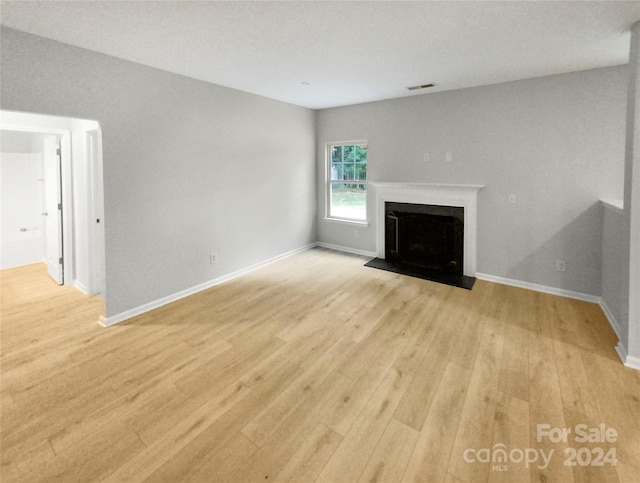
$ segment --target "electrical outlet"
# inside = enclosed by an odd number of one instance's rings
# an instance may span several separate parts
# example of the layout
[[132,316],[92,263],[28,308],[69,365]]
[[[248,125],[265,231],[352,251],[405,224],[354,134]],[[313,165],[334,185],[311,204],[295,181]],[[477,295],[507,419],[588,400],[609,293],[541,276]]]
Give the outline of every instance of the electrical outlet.
[[556,260],[556,270],[560,272],[565,272],[566,268],[566,264],[564,260]]
[[214,252],[210,254],[210,264],[216,264],[217,260],[217,253]]
[[451,152],[446,152],[445,158],[446,162],[452,162],[453,160],[453,153]]
[[431,159],[430,154],[431,153],[428,152],[424,153],[424,158],[423,158],[425,163],[431,162],[430,161]]
[[516,202],[516,195],[513,193],[512,193],[508,195],[508,203],[513,204],[517,203]]

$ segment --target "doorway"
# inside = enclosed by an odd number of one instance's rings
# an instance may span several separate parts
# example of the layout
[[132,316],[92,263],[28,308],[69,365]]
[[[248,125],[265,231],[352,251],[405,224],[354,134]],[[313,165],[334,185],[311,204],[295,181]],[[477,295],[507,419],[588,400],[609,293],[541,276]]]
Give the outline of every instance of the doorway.
[[[97,121],[57,117],[7,111],[0,111],[0,128],[3,141],[0,145],[3,162],[2,269],[40,261],[46,263],[48,275],[60,285],[73,285],[87,294],[105,297],[104,234],[101,130]],[[31,201],[25,205],[18,197],[17,189],[5,189],[9,182],[5,177],[4,165],[17,156],[15,147],[10,145],[20,136],[24,139],[30,139],[30,151],[22,154],[22,158],[29,161],[28,169],[22,166],[24,184],[30,185]],[[30,253],[22,258],[3,255],[15,255],[9,244],[19,245],[23,239],[32,239]],[[25,208],[30,208],[29,217],[25,215]],[[34,204],[38,209],[37,216],[33,213]]]
[[47,272],[57,284],[62,285],[64,280],[63,265],[62,234],[61,159],[61,139],[59,135],[4,130],[0,132],[0,190],[2,198],[1,221],[2,229],[0,267],[4,269],[44,261],[47,266]]

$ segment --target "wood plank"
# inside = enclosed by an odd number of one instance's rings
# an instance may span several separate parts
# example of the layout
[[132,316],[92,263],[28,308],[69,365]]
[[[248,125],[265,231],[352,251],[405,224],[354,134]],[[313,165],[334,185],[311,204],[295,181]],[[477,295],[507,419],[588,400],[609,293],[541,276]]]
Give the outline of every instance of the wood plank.
[[261,447],[287,416],[294,411],[312,394],[313,390],[325,380],[341,362],[341,357],[353,343],[349,339],[333,345],[314,366],[310,367],[286,388],[283,392],[248,423],[241,431],[256,444]]
[[392,418],[358,481],[363,482],[390,482],[401,481],[405,468],[413,450],[418,434],[416,430]]
[[[531,442],[529,446],[544,451],[546,455],[553,451],[554,456],[547,468],[541,468],[535,467],[531,469],[532,480],[541,481],[560,481],[573,482],[574,478],[571,468],[563,465],[564,458],[561,457],[568,446],[568,442],[555,442],[546,437],[539,441],[538,425],[546,425],[550,428],[567,428],[567,423],[563,411],[563,404],[555,357],[553,340],[545,335],[537,335],[531,334],[529,339],[530,407],[530,413],[529,417]],[[543,329],[544,333],[553,335],[555,333],[553,329]]]
[[410,376],[391,368],[373,395],[320,474],[317,481],[322,482],[349,481],[356,481],[364,469],[377,444],[391,419],[394,411],[408,385]]
[[[239,468],[249,466],[259,448],[255,445],[245,436],[241,433],[237,433],[233,438],[216,453],[204,459],[203,464],[183,481],[187,482],[220,481],[229,481],[230,476]],[[154,477],[150,477],[146,481],[152,482],[158,480]]]
[[[417,323],[406,316],[398,318],[398,326],[393,335],[385,339],[379,348],[360,368],[360,373],[356,372],[355,365],[349,367],[356,375],[351,384],[332,399],[327,399],[321,408],[316,410],[322,417],[322,421],[338,433],[343,435],[347,433],[369,399],[394,363],[402,349],[407,344],[408,338],[406,334],[410,325]],[[343,366],[337,370],[342,372]],[[351,361],[356,360],[362,359],[350,359]]]
[[421,430],[446,368],[448,363],[448,357],[454,344],[455,332],[449,328],[442,328],[434,340],[432,346],[423,359],[411,381],[410,385],[401,402],[394,414],[394,418],[419,431]]
[[[528,448],[538,449],[530,445],[529,403],[502,391],[498,395],[498,402],[495,417],[495,422],[491,447],[492,451],[502,449],[509,456],[513,450],[527,451]],[[488,481],[495,482],[531,481],[531,465],[537,465],[544,464],[541,456],[537,453],[536,461],[530,464],[526,461],[512,461],[508,460],[501,463],[492,461]]]
[[149,481],[179,481],[186,478],[190,478],[206,460],[214,456],[226,446],[238,435],[243,426],[272,401],[287,387],[291,380],[295,380],[302,372],[298,367],[289,365],[284,367],[268,381],[263,382],[252,387],[250,393],[231,408],[224,416],[207,427],[188,444],[166,459],[164,464],[149,477]]
[[459,423],[455,441],[449,462],[449,472],[453,475],[464,480],[475,481],[483,481],[487,479],[490,466],[477,462],[469,464],[463,457],[466,449],[470,448],[477,450],[488,447],[491,443],[496,409],[504,338],[501,329],[487,323],[481,337],[477,354]]
[[453,364],[449,363],[444,371],[442,379],[434,396],[423,426],[404,474],[402,481],[411,482],[445,481],[449,461],[451,457],[461,413],[464,403],[471,371]]
[[556,340],[553,343],[558,379],[564,412],[570,411],[584,415],[594,420],[599,419],[597,402],[593,394],[592,385],[582,362],[582,350],[570,344]]
[[187,445],[203,431],[248,394],[251,390],[240,383],[236,383],[228,388],[216,398],[201,406],[195,411],[189,414],[168,432],[165,437],[156,441],[135,454],[135,456],[124,463],[104,481],[115,482],[148,477],[164,463],[168,457],[175,455],[180,449]]
[[238,467],[229,480],[246,482],[255,481],[263,481],[273,479],[282,469],[304,442],[309,438],[319,422],[319,418],[305,402],[287,416],[266,441],[262,444],[260,449],[246,465]]
[[274,479],[277,482],[296,482],[315,481],[319,474],[342,440],[342,436],[320,423],[298,449]]
[[529,368],[528,345],[529,332],[516,324],[508,324],[505,329],[503,358],[499,388],[502,392],[522,401],[529,401]]

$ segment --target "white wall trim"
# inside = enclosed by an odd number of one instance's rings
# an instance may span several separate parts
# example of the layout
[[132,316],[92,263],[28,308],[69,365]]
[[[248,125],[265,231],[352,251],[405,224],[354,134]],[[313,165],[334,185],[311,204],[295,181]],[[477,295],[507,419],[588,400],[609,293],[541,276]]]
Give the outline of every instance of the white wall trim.
[[615,349],[619,356],[625,366],[636,370],[640,370],[640,358],[628,355],[626,348],[623,346],[622,342],[618,342]]
[[596,303],[600,304],[601,300],[600,296],[588,294],[552,287],[537,284],[508,278],[481,273],[477,273],[476,276],[478,279],[516,287],[528,289],[535,291],[584,301]]
[[626,365],[627,356],[628,356],[625,348],[621,341],[619,341],[617,345],[616,344],[615,349],[619,356],[622,362]]
[[463,260],[463,273],[467,276],[476,276],[477,228],[477,192],[485,186],[481,185],[469,185],[417,183],[382,182],[377,181],[368,183],[376,189],[377,225],[377,257],[385,258],[385,203],[390,202],[423,204],[460,207],[464,208],[464,237]]
[[88,295],[91,293],[89,288],[82,282],[74,278],[73,282],[73,286],[85,294]]
[[623,364],[628,367],[635,369],[640,370],[640,359],[628,355],[626,350],[620,339],[621,339],[619,325],[612,312],[604,300],[601,299],[600,306],[619,340],[615,348],[615,349]]
[[374,258],[377,256],[376,252],[367,251],[348,247],[321,242],[316,242],[315,246],[324,248],[343,252],[353,254]]
[[640,370],[640,358],[632,356],[627,355],[626,359],[627,360],[623,361],[625,366],[636,370]]
[[139,315],[202,291],[212,287],[234,279],[279,260],[287,257],[307,250],[316,246],[316,243],[312,243],[287,252],[250,266],[230,273],[167,296],[161,298],[115,315],[106,317],[100,316],[97,324],[107,327],[120,323]]
[[368,221],[363,221],[343,219],[338,218],[324,217],[322,220],[326,222],[342,224],[354,226],[352,225],[368,227],[369,223]]
[[621,339],[620,331],[620,327],[618,322],[606,302],[602,299],[599,304],[610,324],[619,340]]

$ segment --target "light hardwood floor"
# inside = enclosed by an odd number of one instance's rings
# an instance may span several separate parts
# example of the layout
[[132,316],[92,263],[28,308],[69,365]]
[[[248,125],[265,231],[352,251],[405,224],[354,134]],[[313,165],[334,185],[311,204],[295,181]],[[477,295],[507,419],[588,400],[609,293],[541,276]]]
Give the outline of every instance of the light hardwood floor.
[[[275,262],[248,275],[105,330],[96,324],[102,303],[73,289],[54,286],[40,265],[2,271],[1,370],[1,421],[2,481],[143,481],[158,482],[197,481],[346,481],[508,482],[640,481],[640,372],[623,367],[614,351],[617,339],[597,305],[481,281],[469,291],[363,267],[364,258],[315,249]],[[500,448],[502,443],[509,450],[555,451],[547,469],[511,460],[503,472],[488,463],[465,461],[466,449]],[[535,440],[538,423],[563,428],[583,424],[597,428],[602,422],[619,433],[614,443],[577,444],[570,434],[568,443]],[[598,447],[617,450],[616,466],[564,466],[567,446],[590,452]]]

